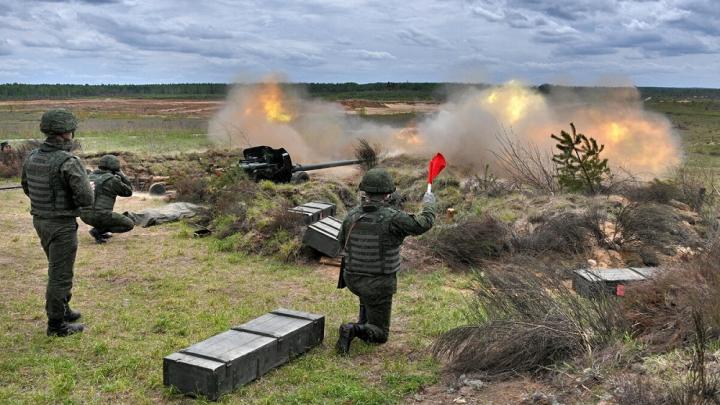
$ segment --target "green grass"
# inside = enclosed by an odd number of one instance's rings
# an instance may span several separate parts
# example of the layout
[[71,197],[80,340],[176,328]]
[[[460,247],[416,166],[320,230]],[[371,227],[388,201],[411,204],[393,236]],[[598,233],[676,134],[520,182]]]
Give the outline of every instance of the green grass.
[[357,300],[349,291],[335,289],[335,276],[313,266],[290,265],[273,259],[222,251],[221,243],[211,238],[193,240],[190,229],[184,224],[170,224],[117,235],[108,245],[93,245],[84,225],[80,228],[81,244],[77,261],[73,303],[89,327],[84,334],[64,339],[45,337],[44,297],[46,262],[33,231],[26,198],[19,192],[0,193],[0,226],[13,237],[0,240],[4,281],[0,287],[0,326],[4,331],[0,339],[0,403],[147,403],[172,402],[184,398],[162,386],[162,357],[281,306],[327,315],[325,344],[232,394],[222,398],[221,403],[394,403],[438,379],[440,366],[431,359],[427,349],[436,335],[460,323],[464,300],[462,290],[464,276],[447,277],[447,272],[424,273],[412,269],[400,275],[399,292],[394,302],[391,341],[378,347],[355,342],[351,358],[338,358],[333,349],[338,324],[356,317]]
[[683,148],[686,152],[686,163],[689,167],[702,168],[720,169],[720,100],[702,100],[700,101],[678,102],[651,102],[645,105],[650,109],[665,114],[671,121],[681,138]]

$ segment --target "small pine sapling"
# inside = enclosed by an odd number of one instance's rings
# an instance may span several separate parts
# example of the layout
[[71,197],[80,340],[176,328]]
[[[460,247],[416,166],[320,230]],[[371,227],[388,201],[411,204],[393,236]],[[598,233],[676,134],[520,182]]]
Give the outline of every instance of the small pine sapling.
[[607,159],[601,159],[599,155],[604,149],[604,145],[599,145],[594,138],[589,138],[581,133],[577,133],[574,124],[570,123],[572,135],[562,130],[559,136],[551,134],[552,138],[559,142],[555,145],[560,151],[551,158],[557,165],[557,177],[560,185],[572,192],[589,191],[594,194],[598,191],[602,182],[610,173]]

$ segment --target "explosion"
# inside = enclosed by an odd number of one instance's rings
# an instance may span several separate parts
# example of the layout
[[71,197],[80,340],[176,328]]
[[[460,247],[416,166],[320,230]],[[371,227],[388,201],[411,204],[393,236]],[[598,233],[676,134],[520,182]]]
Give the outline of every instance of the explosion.
[[283,104],[283,94],[278,84],[276,83],[265,83],[261,88],[259,98],[261,104],[267,120],[271,122],[286,123],[290,122],[292,119],[292,115],[287,112]]
[[524,87],[517,81],[511,81],[501,87],[490,91],[490,93],[484,100],[487,109],[497,116],[499,122],[504,122],[508,124],[513,125],[537,108],[541,108],[544,104],[544,100],[542,96]]
[[402,128],[379,124],[347,115],[340,104],[302,97],[297,91],[285,92],[275,79],[256,85],[238,85],[229,95],[226,105],[210,123],[209,136],[216,142],[232,147],[242,147],[263,145],[286,148],[296,161],[312,163],[352,156],[352,144],[358,137],[382,145],[389,154],[430,154],[441,151],[451,163],[481,169],[487,164],[499,172],[493,152],[499,151],[498,135],[509,134],[518,145],[537,146],[543,154],[553,154],[555,143],[549,135],[569,128],[569,122],[575,123],[578,131],[606,146],[601,156],[608,159],[611,167],[627,169],[638,175],[660,176],[681,161],[681,150],[667,118],[660,114],[645,110],[637,92],[627,88],[599,92],[557,88],[544,95],[515,81],[485,90],[470,88],[452,95],[448,101],[438,107],[438,111]]
[[426,151],[441,150],[455,163],[466,164],[478,168],[494,163],[495,158],[492,152],[499,150],[497,135],[509,133],[517,144],[534,145],[550,154],[554,152],[554,142],[549,135],[569,128],[569,122],[575,122],[578,131],[606,146],[601,156],[608,158],[611,166],[630,170],[641,176],[659,176],[682,161],[678,139],[674,135],[669,121],[662,115],[644,110],[636,90],[620,89],[615,93],[610,91],[601,101],[571,91],[545,96],[513,80],[505,85],[485,90],[471,90],[459,95],[449,103],[441,106],[439,114],[419,124],[419,137],[428,140]]

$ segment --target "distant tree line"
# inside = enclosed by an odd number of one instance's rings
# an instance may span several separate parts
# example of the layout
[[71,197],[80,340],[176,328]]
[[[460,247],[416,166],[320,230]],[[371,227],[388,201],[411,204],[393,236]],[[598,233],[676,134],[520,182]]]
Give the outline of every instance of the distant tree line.
[[[56,84],[26,84],[13,83],[9,84],[0,84],[0,100],[93,98],[97,97],[158,98],[191,98],[220,99],[224,98],[233,85],[224,83],[194,83],[129,85],[107,84],[96,85]],[[285,88],[299,90],[311,96],[332,100],[353,99],[412,101],[444,101],[451,92],[458,88],[474,86],[480,88],[488,86],[480,85],[449,83],[405,83],[386,82],[361,84],[350,82],[348,83],[286,83],[281,85]]]
[[95,97],[132,97],[155,98],[208,98],[223,97],[228,89],[228,85],[223,83],[198,83],[164,84],[125,85],[113,84],[90,85],[62,84],[26,84],[12,83],[10,84],[0,84],[0,99],[61,99]]
[[[75,84],[29,84],[9,83],[0,85],[0,100],[47,99],[59,99],[103,97],[150,98],[179,98],[220,99],[224,98],[233,85],[225,83],[141,84],[142,85],[122,84],[79,85]],[[445,101],[449,95],[458,90],[474,87],[480,89],[491,87],[486,84],[415,82],[384,82],[360,84],[352,82],[346,83],[290,83],[282,84],[284,88],[300,90],[312,97],[317,97],[331,100],[358,99],[393,101]],[[689,88],[637,87],[642,98],[650,97],[664,99],[692,98],[707,99],[720,99],[720,89]],[[565,87],[545,84],[537,87],[539,91],[550,95],[560,89],[571,89],[575,92],[583,93],[591,97],[599,97],[608,92],[615,92],[622,88],[602,87]]]

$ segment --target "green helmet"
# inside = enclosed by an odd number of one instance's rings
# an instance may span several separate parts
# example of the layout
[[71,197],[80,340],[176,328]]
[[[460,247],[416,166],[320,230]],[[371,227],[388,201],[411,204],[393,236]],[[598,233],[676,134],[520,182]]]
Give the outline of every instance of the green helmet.
[[42,115],[40,126],[40,130],[47,135],[57,135],[75,131],[78,123],[76,117],[70,112],[64,109],[54,109],[46,112]]
[[105,155],[100,158],[98,162],[98,166],[100,169],[112,171],[120,171],[120,163],[117,157],[113,155]]
[[359,186],[359,189],[367,193],[374,194],[388,194],[393,193],[396,189],[393,179],[389,172],[382,168],[373,168],[366,172]]

